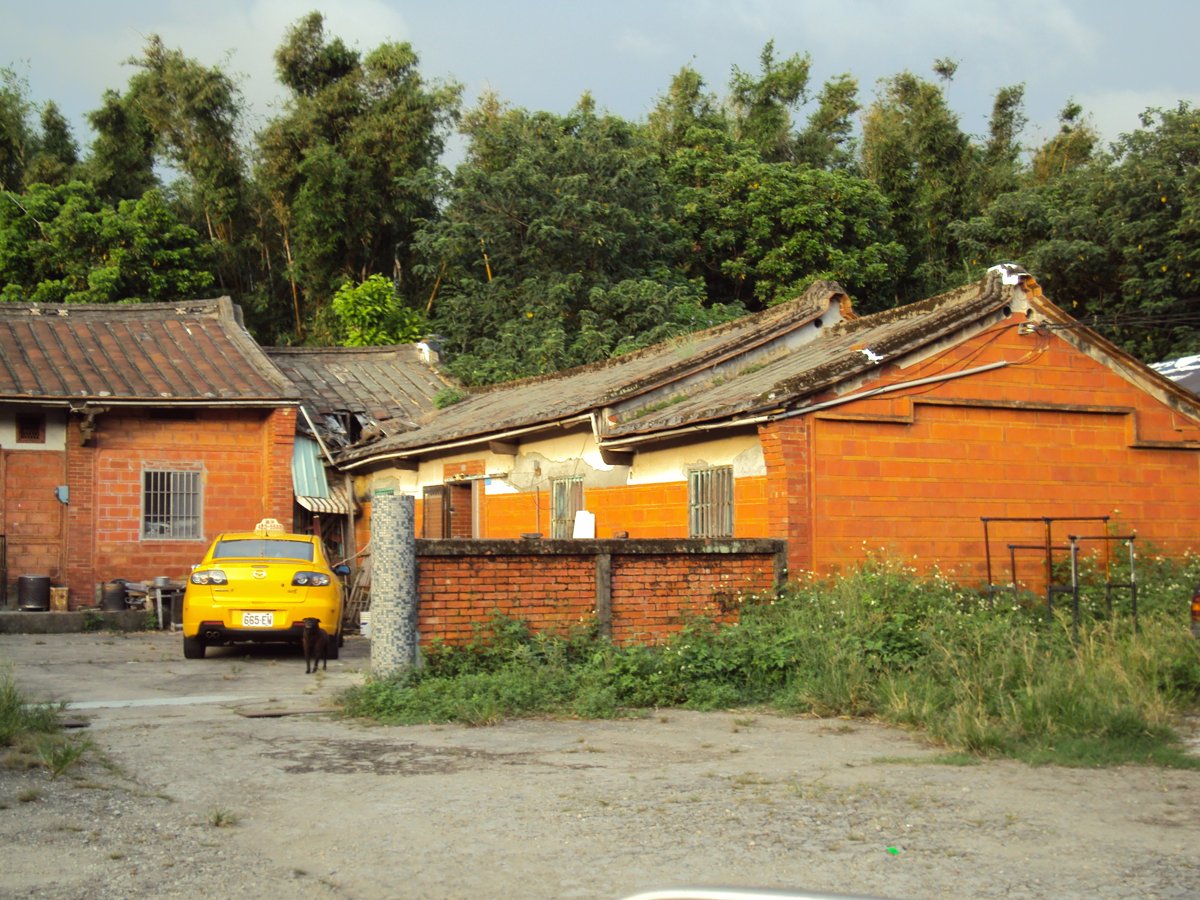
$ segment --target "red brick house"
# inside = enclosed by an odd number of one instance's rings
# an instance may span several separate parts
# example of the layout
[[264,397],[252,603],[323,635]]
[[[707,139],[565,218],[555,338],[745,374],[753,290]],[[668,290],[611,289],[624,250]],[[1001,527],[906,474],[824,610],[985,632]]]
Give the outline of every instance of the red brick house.
[[24,575],[43,575],[68,588],[71,608],[92,604],[98,584],[111,579],[147,580],[160,575],[183,578],[217,531],[249,527],[266,516],[291,522],[293,506],[292,466],[299,394],[244,330],[238,308],[227,298],[186,302],[132,305],[0,304],[0,515],[5,589]]
[[1170,553],[1200,546],[1200,398],[1132,358],[1052,305],[1031,275],[999,266],[980,282],[909,306],[859,318],[839,285],[820,282],[798,299],[757,315],[599,364],[480,391],[429,418],[420,428],[361,442],[338,456],[339,466],[356,476],[364,498],[376,490],[408,492],[417,498],[418,526],[426,537],[516,538],[524,534],[646,538],[717,537],[786,539],[790,570],[827,572],[856,564],[875,551],[976,577],[985,574],[983,518],[1030,518],[994,536],[1000,544],[1042,537],[1044,518],[1109,518],[1074,528],[1085,534],[1106,528],[1130,532]]

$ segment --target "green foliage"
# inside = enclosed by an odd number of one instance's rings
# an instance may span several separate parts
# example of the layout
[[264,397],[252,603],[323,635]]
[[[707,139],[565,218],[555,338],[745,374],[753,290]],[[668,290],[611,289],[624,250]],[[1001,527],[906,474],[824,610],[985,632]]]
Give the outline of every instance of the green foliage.
[[0,66],[0,191],[15,191],[20,189],[24,182],[25,161],[32,137],[31,118],[32,106],[28,98],[28,85],[10,68]]
[[332,309],[340,324],[345,346],[374,346],[415,342],[425,335],[425,324],[422,316],[414,310],[404,307],[395,293],[392,282],[382,275],[373,275],[357,285],[347,280],[333,296]]
[[[946,225],[969,215],[977,201],[971,190],[974,156],[970,139],[960,128],[957,116],[950,110],[943,86],[905,72],[885,81],[881,94],[867,110],[863,125],[863,165],[868,178],[879,187],[891,206],[897,237],[908,253],[899,300],[908,302],[927,297],[950,285],[961,276],[952,269],[958,252]],[[952,76],[953,68],[942,65],[941,72]]]
[[681,188],[682,218],[696,236],[697,262],[704,271],[721,274],[737,296],[750,295],[764,307],[797,297],[815,278],[833,278],[857,296],[888,297],[895,291],[895,276],[904,257],[903,248],[891,238],[890,215],[884,196],[870,183],[847,173],[794,165],[762,162],[740,150],[723,159],[715,156],[676,159],[685,168],[696,166],[686,178],[677,170],[677,180],[704,186]]
[[61,186],[35,185],[25,194],[0,196],[0,255],[0,280],[5,286],[1,295],[4,300],[65,303],[93,303],[190,298],[211,287],[215,280],[207,267],[208,255],[195,232],[178,221],[160,192],[152,190],[136,200],[123,200],[114,208],[102,201],[90,185],[74,182]]
[[439,166],[449,133],[460,120],[461,86],[425,79],[412,45],[389,42],[361,51],[326,33],[323,15],[313,12],[294,22],[274,54],[279,80],[289,93],[285,106],[247,144],[239,83],[220,66],[205,66],[152,35],[135,59],[125,91],[106,90],[88,119],[96,137],[82,160],[66,121],[54,102],[34,103],[21,76],[0,68],[0,289],[5,299],[104,302],[193,296],[216,287],[240,303],[259,342],[388,341],[416,330],[416,313],[361,309],[385,320],[353,325],[331,309],[335,292],[379,273],[390,281],[400,310],[423,311],[444,341],[450,369],[472,385],[539,374],[604,359],[791,298],[819,276],[839,280],[866,313],[923,298],[972,278],[997,261],[1017,260],[1036,275],[1051,299],[1149,362],[1200,348],[1196,321],[1198,112],[1187,105],[1146,111],[1142,125],[1106,152],[1081,105],[1067,101],[1058,132],[1040,146],[1024,145],[1024,89],[1018,84],[996,90],[985,136],[967,135],[946,99],[958,63],[938,59],[931,81],[906,71],[882,80],[871,102],[860,102],[856,78],[842,73],[814,90],[808,53],[781,54],[767,41],[752,72],[735,67],[722,97],[688,66],[675,75],[643,123],[600,112],[589,95],[565,115],[511,108],[489,94],[461,120],[467,156],[452,175]]
[[525,623],[497,617],[465,646],[436,645],[428,651],[426,668],[389,680],[371,680],[347,694],[347,712],[392,722],[463,721],[481,725],[520,715],[614,716],[649,707],[680,706],[702,709],[765,704],[787,713],[869,716],[922,729],[930,739],[967,753],[1073,765],[1148,763],[1196,768],[1200,761],[1183,754],[1172,726],[1177,716],[1200,705],[1200,644],[1190,634],[1185,614],[1191,590],[1183,585],[1200,571],[1195,560],[1154,559],[1139,574],[1145,600],[1137,631],[1126,611],[1109,618],[1101,606],[1090,605],[1076,640],[1065,614],[1047,624],[1039,605],[991,603],[937,573],[927,577],[873,558],[845,577],[805,581],[778,597],[746,598],[738,624],[726,627],[695,619],[660,645],[616,647],[596,637],[592,626],[564,636],[533,633]]
[[275,56],[280,79],[293,93],[283,112],[258,134],[256,178],[265,226],[263,252],[284,262],[275,290],[287,296],[297,335],[301,335],[341,283],[366,279],[371,273],[389,272],[405,304],[414,306],[429,287],[414,275],[413,237],[420,222],[437,216],[436,200],[440,189],[438,162],[449,126],[457,119],[460,89],[456,84],[428,84],[420,75],[417,55],[407,43],[386,43],[361,56],[336,38],[326,39],[322,15],[313,12],[291,27]]
[[467,392],[457,388],[449,387],[445,387],[438,390],[433,397],[433,406],[438,409],[443,409],[453,405],[464,399],[468,396]]
[[35,742],[35,752],[39,761],[50,773],[53,781],[76,765],[94,745],[89,740],[79,737],[64,739],[59,735],[52,736],[42,735]]
[[1173,110],[1148,110],[1143,116],[1144,127],[1122,137],[1111,155],[1090,153],[1091,138],[1077,130],[1060,139],[1075,135],[1088,146],[1089,160],[1076,161],[1085,150],[1060,148],[1062,171],[1028,187],[998,196],[982,214],[950,227],[972,266],[999,258],[1018,259],[1039,277],[1048,294],[1075,316],[1092,325],[1135,356],[1152,361],[1195,350],[1200,343],[1200,328],[1195,319],[1194,300],[1200,273],[1200,111],[1182,103]]
[[29,736],[39,736],[56,735],[60,733],[59,714],[61,707],[53,704],[30,704],[18,689],[13,678],[11,666],[0,668],[0,746],[10,747]]
[[[661,164],[654,148],[635,127],[615,117],[597,115],[586,96],[567,117],[505,109],[495,98],[487,98],[464,119],[470,143],[467,159],[458,167],[443,215],[425,225],[419,238],[426,277],[445,271],[433,315],[433,328],[445,338],[453,372],[471,384],[554,371],[609,355],[627,334],[619,323],[584,316],[593,298],[620,304],[628,289],[622,283],[650,279],[659,281],[681,252],[681,236],[671,217]],[[664,294],[681,280],[668,274]]]

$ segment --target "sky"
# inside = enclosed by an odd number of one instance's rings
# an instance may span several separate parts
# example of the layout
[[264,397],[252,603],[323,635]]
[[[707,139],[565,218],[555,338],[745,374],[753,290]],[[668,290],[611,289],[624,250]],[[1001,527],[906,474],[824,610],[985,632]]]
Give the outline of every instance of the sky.
[[238,80],[247,104],[246,136],[261,127],[281,105],[285,93],[275,80],[272,55],[288,27],[313,9],[324,13],[326,33],[365,53],[385,41],[407,41],[416,49],[424,78],[460,82],[467,107],[489,89],[512,106],[564,114],[588,91],[600,109],[633,120],[643,120],[683,66],[695,68],[713,92],[724,97],[733,68],[757,75],[763,45],[774,39],[777,60],[798,53],[812,56],[812,92],[827,79],[847,72],[857,78],[864,107],[875,96],[878,80],[906,70],[932,79],[932,61],[946,56],[959,64],[947,98],[968,134],[985,134],[995,91],[1011,84],[1025,84],[1026,144],[1037,146],[1056,131],[1058,112],[1073,98],[1106,140],[1136,129],[1146,107],[1173,107],[1181,100],[1200,106],[1200,69],[1194,52],[1200,28],[1200,4],[1161,0],[853,0],[449,0],[409,0],[245,0],[0,0],[0,62],[25,80],[34,103],[54,100],[72,123],[81,146],[91,141],[83,114],[98,107],[105,88],[123,90],[134,69],[123,62],[140,53],[150,34],[206,65],[218,65]]

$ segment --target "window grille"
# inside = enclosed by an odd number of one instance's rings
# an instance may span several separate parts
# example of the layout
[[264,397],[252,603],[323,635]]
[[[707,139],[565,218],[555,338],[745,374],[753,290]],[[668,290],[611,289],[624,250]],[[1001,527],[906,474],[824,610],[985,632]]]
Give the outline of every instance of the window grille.
[[46,422],[44,414],[17,414],[16,419],[16,443],[32,443],[41,444],[45,443]]
[[184,540],[201,538],[201,472],[192,471],[145,470],[143,474],[142,508],[142,538]]
[[573,476],[571,477],[554,479],[551,484],[552,498],[552,511],[551,534],[552,539],[567,539],[573,536],[575,516],[577,512],[583,509],[583,476]]
[[724,466],[691,470],[688,477],[689,497],[689,537],[733,537],[733,470],[731,466]]

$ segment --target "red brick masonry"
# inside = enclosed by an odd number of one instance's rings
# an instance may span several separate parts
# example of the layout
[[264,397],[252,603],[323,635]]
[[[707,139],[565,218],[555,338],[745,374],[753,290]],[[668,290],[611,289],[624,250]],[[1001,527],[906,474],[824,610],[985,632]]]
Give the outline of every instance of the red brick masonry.
[[768,539],[716,540],[417,540],[419,629],[423,644],[437,639],[462,644],[496,614],[527,621],[536,630],[562,632],[594,618],[615,643],[653,643],[678,630],[689,617],[704,616],[723,621],[735,621],[739,602],[746,595],[768,592],[785,579],[786,542]]

